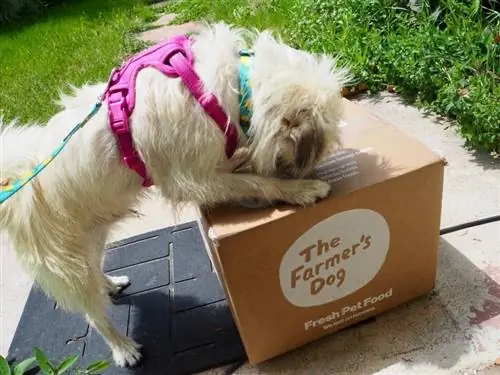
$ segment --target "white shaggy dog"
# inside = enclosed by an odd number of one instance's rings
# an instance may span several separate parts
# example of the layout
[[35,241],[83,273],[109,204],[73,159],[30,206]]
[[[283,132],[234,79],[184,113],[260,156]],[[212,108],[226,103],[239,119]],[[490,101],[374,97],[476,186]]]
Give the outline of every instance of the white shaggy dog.
[[[136,81],[136,106],[131,118],[135,146],[143,159],[153,181],[164,198],[175,204],[190,202],[206,207],[225,202],[253,198],[269,201],[278,200],[300,205],[308,205],[328,195],[330,187],[326,182],[306,178],[314,166],[333,145],[340,143],[337,126],[341,115],[341,89],[348,79],[347,71],[335,68],[335,60],[325,56],[314,56],[291,48],[264,32],[252,34],[252,48],[255,53],[252,72],[253,88],[253,115],[249,141],[239,128],[239,147],[248,147],[248,154],[237,152],[248,157],[252,173],[229,173],[225,152],[225,137],[186,89],[181,80],[167,77],[153,67],[141,70]],[[101,269],[106,239],[111,226],[126,215],[137,202],[143,190],[140,177],[122,163],[115,138],[108,126],[107,109],[104,105],[87,125],[79,131],[52,164],[29,184],[0,206],[0,228],[7,230],[22,264],[46,293],[55,299],[61,307],[85,314],[89,322],[107,341],[117,366],[135,365],[141,357],[138,344],[120,333],[108,320],[109,294],[116,293],[129,282],[127,277],[108,277]],[[1,133],[1,177],[18,177],[49,155],[77,122],[84,118],[107,85],[95,84],[76,89],[73,96],[61,96],[62,110],[43,127],[35,124],[26,127],[6,126]],[[195,69],[209,90],[215,93],[226,113],[237,125],[239,116],[238,81],[239,49],[246,47],[243,31],[219,23],[205,29],[195,36],[192,48],[196,60]]]

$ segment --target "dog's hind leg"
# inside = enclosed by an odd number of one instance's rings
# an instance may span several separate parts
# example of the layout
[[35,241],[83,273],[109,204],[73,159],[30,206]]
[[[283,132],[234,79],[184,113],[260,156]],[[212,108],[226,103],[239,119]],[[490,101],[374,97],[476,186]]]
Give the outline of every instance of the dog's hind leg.
[[111,301],[110,296],[118,294],[131,283],[128,276],[111,276],[107,275],[102,271],[104,262],[105,250],[105,244],[108,232],[106,227],[98,227],[93,232],[89,239],[93,252],[88,260],[92,263],[90,267],[91,271],[89,277],[89,285],[94,285],[96,289],[93,294],[91,290],[84,293],[87,298],[83,298],[84,303],[83,307],[89,324],[95,328],[101,335],[111,349],[115,364],[120,367],[128,366],[132,366],[138,363],[141,357],[139,350],[140,346],[136,342],[120,333],[112,324],[109,320],[106,313]]
[[38,268],[37,280],[45,291],[50,295],[54,297],[60,306],[66,309],[83,313],[90,325],[96,329],[111,349],[113,358],[116,365],[121,367],[134,365],[138,363],[141,357],[139,349],[140,345],[114,327],[107,315],[108,309],[112,306],[109,294],[112,283],[114,288],[119,284],[129,280],[122,278],[112,278],[104,274],[101,267],[101,259],[104,249],[105,235],[100,236],[96,233],[91,233],[96,237],[90,235],[86,239],[75,241],[75,237],[71,242],[59,247],[59,251],[50,251],[51,257],[47,256],[43,265]]
[[111,304],[110,294],[119,292],[125,286],[130,282],[127,276],[108,276],[103,273],[99,264],[96,261],[90,268],[88,276],[88,283],[84,284],[81,291],[82,297],[79,301],[81,305],[80,307],[85,313],[89,324],[96,329],[106,342],[111,350],[115,364],[120,367],[132,366],[138,363],[141,357],[139,350],[140,345],[117,330],[110,321],[107,315],[107,311]]
[[118,294],[122,292],[124,289],[130,285],[130,281],[129,277],[124,275],[120,276],[113,276],[105,275],[106,277],[106,286],[109,294],[113,296]]
[[[96,250],[95,259],[95,264],[99,266],[102,271],[104,265],[105,251],[105,247],[104,245],[107,239],[108,233],[108,228],[105,226],[99,227],[94,230],[91,237],[92,247]],[[131,282],[128,276],[115,276],[105,275],[105,284],[109,295],[114,296],[122,292],[125,288],[129,286]]]
[[[109,306],[109,295],[102,293],[94,293],[85,305],[86,314],[89,324],[97,330],[101,335],[111,349],[114,362],[118,367],[133,366],[141,360],[140,345],[130,338],[119,332],[112,324],[106,314],[107,307]],[[103,287],[105,282],[105,276],[103,274]]]
[[[59,306],[67,310],[81,312],[85,315],[89,324],[97,330],[111,349],[113,358],[116,365],[121,367],[128,366],[132,366],[138,363],[141,357],[139,349],[140,345],[120,332],[112,323],[107,316],[107,309],[112,306],[108,286],[111,281],[107,276],[103,274],[99,267],[92,266],[87,268],[85,273],[78,279],[62,277],[43,267],[39,269],[37,280],[44,290],[50,295],[55,298]],[[66,264],[65,266],[71,267],[71,265]]]

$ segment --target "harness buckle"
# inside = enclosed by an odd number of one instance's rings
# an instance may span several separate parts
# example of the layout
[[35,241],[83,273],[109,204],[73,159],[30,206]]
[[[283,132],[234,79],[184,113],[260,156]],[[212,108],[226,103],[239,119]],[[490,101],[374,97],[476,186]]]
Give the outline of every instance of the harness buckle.
[[[118,89],[114,91],[109,93],[108,101],[109,105],[108,116],[110,124],[114,131],[117,135],[121,135],[129,132],[128,120],[129,116],[128,106],[126,101],[125,94],[126,90],[122,90]],[[121,95],[112,95],[117,93]]]
[[109,96],[116,93],[121,93],[123,97],[125,97],[129,90],[128,85],[124,84],[120,85],[111,85],[108,89],[107,91]]

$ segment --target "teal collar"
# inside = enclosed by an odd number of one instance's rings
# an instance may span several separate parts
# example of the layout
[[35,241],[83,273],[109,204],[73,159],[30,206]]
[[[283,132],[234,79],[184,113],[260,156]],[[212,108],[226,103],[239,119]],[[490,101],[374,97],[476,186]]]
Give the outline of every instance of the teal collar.
[[241,50],[239,53],[240,57],[239,74],[239,97],[240,119],[240,126],[246,135],[249,136],[249,130],[251,122],[253,105],[252,98],[252,82],[250,77],[254,52],[250,50]]

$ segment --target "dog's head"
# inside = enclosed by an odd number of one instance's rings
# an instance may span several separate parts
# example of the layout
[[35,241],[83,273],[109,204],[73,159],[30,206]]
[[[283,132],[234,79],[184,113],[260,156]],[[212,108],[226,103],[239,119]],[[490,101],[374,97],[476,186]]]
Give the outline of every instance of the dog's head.
[[252,89],[253,111],[250,133],[250,146],[251,154],[250,161],[255,173],[266,176],[284,178],[303,178],[309,176],[317,163],[337,146],[341,144],[338,127],[342,111],[342,103],[341,88],[351,79],[347,69],[336,69],[336,60],[328,56],[312,54],[294,49],[277,40],[267,31],[257,37],[253,49],[255,53],[252,71]]

